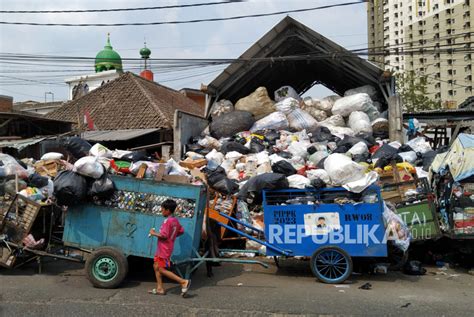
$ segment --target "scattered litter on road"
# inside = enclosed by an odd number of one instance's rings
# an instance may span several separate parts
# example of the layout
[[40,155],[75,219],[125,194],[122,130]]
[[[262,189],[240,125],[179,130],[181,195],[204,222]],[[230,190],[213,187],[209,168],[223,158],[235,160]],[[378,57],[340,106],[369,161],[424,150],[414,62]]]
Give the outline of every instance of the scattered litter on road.
[[238,283],[237,286],[243,286],[243,283]]
[[371,290],[372,288],[372,284],[368,283],[367,283],[363,284],[363,285],[359,287],[359,289],[366,290]]
[[350,288],[350,285],[334,285],[334,287],[339,288]]
[[408,303],[406,304],[401,306],[401,308],[406,308],[410,306],[411,304],[412,303]]

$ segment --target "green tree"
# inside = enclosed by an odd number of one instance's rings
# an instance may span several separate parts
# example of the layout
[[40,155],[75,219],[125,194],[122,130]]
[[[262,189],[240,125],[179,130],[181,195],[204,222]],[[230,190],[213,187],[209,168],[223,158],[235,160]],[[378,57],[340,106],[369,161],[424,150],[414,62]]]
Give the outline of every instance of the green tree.
[[441,109],[441,102],[433,100],[428,96],[428,91],[427,86],[429,81],[427,76],[417,74],[413,71],[403,72],[396,75],[396,84],[397,90],[403,101],[403,110],[410,113],[425,110]]

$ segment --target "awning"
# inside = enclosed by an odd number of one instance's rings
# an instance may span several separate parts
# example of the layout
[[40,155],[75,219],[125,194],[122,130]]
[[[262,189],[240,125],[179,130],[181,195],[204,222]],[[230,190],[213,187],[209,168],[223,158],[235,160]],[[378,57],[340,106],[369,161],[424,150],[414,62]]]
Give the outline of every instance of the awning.
[[104,141],[124,141],[128,140],[148,134],[158,131],[160,129],[128,129],[124,130],[113,130],[91,131],[82,132],[81,137],[89,141],[99,142]]
[[47,138],[27,138],[29,139],[9,140],[0,140],[0,148],[8,147],[9,148],[14,148],[20,151],[27,147],[38,143],[46,139]]

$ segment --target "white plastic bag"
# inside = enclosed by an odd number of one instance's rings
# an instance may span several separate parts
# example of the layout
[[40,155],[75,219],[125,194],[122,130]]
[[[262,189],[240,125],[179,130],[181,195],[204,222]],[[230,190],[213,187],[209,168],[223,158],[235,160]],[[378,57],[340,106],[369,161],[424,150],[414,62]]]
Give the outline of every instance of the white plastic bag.
[[287,150],[294,156],[298,156],[304,158],[306,158],[308,155],[307,149],[310,145],[310,143],[306,141],[295,141],[290,144]]
[[100,178],[103,175],[104,171],[104,167],[99,162],[97,158],[95,157],[90,156],[86,156],[82,158],[75,162],[73,171],[81,175],[89,177],[96,179]]
[[426,142],[425,138],[421,137],[417,137],[407,142],[406,145],[410,146],[414,151],[423,154],[431,150],[433,150],[428,142]]
[[358,180],[364,177],[365,168],[353,161],[348,157],[343,154],[335,153],[328,156],[324,162],[324,169],[327,171],[333,185],[341,185]]
[[367,94],[363,93],[356,94],[338,99],[334,104],[332,111],[333,114],[339,114],[344,117],[348,116],[354,111],[363,111],[373,105],[371,98]]
[[209,161],[213,161],[217,163],[218,165],[222,164],[222,163],[224,159],[224,154],[223,154],[219,152],[215,149],[214,149],[206,155],[206,159]]
[[287,120],[288,118],[290,128],[292,128],[298,131],[306,129],[307,130],[311,130],[317,127],[318,123],[315,118],[314,118],[309,114],[303,110],[299,108],[296,108],[288,114],[287,115]]
[[263,174],[266,173],[271,173],[272,171],[271,165],[270,161],[264,163],[260,165],[259,165],[256,171],[257,175]]
[[355,136],[355,132],[351,129],[346,127],[330,126],[328,124],[327,128],[330,130],[331,134],[333,134],[337,136],[342,139],[344,135],[353,136],[351,137]]
[[403,161],[407,162],[411,164],[415,163],[415,162],[417,159],[417,155],[415,151],[410,151],[406,152],[402,152],[397,154],[403,159]]
[[387,239],[393,241],[395,245],[400,249],[405,252],[408,250],[410,244],[411,236],[408,226],[406,224],[399,215],[397,215],[384,201],[384,210],[383,214],[385,225],[386,225]]
[[220,115],[234,111],[234,106],[231,101],[224,99],[222,99],[212,105],[211,114],[212,119],[219,117]]
[[131,151],[120,150],[116,149],[117,150],[112,151],[112,158],[117,159],[121,159],[125,156],[127,155],[131,155],[134,153]]
[[376,98],[377,96],[377,91],[373,86],[369,85],[366,85],[352,89],[347,90],[344,94],[344,96],[350,96],[359,93],[364,93],[368,95],[372,100]]
[[225,159],[233,160],[235,162],[243,157],[243,154],[240,153],[235,151],[230,151],[232,152],[229,152],[225,155]]
[[270,159],[268,153],[269,152],[263,151],[261,152],[256,154],[257,165],[259,165],[259,166],[266,163],[270,163]]
[[205,136],[205,137],[199,140],[198,143],[201,146],[208,149],[218,149],[221,147],[221,143],[216,139],[210,136]]
[[165,171],[167,175],[171,175],[188,176],[188,174],[185,169],[178,164],[174,159],[169,159],[166,164],[166,166]]
[[312,116],[319,122],[324,121],[327,117],[327,113],[323,110],[321,110],[320,101],[316,99],[309,97],[304,98],[304,102],[300,105],[301,109],[307,112]]
[[269,156],[269,158],[271,162],[272,165],[278,162],[283,160],[286,161],[288,161],[279,155],[277,154],[273,154]]
[[286,115],[299,108],[299,101],[293,98],[289,97],[282,100],[275,104],[275,107],[277,111],[281,112]]
[[344,184],[343,187],[349,191],[356,193],[360,193],[372,184],[376,182],[378,179],[378,173],[374,171],[370,171],[372,172],[366,173],[364,177],[355,181]]
[[290,188],[303,189],[310,186],[311,185],[311,181],[308,178],[298,174],[293,174],[295,175],[288,176],[287,178],[289,185]]
[[325,151],[318,151],[310,155],[308,161],[312,163],[314,165],[312,166],[317,166],[318,163],[323,159],[329,155],[330,154],[326,151],[328,150],[323,150]]
[[337,95],[331,95],[322,99],[320,103],[320,109],[324,111],[329,115],[333,114],[332,113],[332,107],[333,107],[335,102],[339,99],[341,99],[341,97]]
[[3,169],[3,177],[6,176],[13,176],[18,175],[19,178],[24,179],[28,177],[29,175],[28,171],[21,166],[13,157],[7,154],[1,153],[0,154],[0,160],[3,164],[3,166],[0,166],[0,169]]
[[230,171],[235,169],[236,161],[231,159],[225,159],[220,166],[227,172],[225,173],[229,173]]
[[250,131],[253,132],[264,130],[284,130],[288,129],[289,125],[288,119],[284,113],[277,111],[276,111],[261,119],[255,122],[253,126],[251,127]]
[[348,153],[352,154],[353,156],[356,155],[360,155],[368,152],[368,147],[366,143],[361,141],[352,146],[348,151]]
[[307,178],[311,181],[315,179],[320,179],[326,184],[330,184],[330,179],[329,175],[326,170],[322,169],[312,169],[314,170],[310,170],[306,171]]
[[295,90],[295,89],[290,86],[283,86],[274,92],[274,100],[277,102],[289,97],[293,98],[299,101],[301,100],[300,96],[298,94]]
[[98,143],[97,143],[93,145],[89,151],[89,154],[96,157],[101,157],[112,158],[112,152],[106,147]]
[[349,116],[348,123],[348,127],[352,129],[356,134],[361,133],[372,133],[372,128],[369,117],[366,113],[359,111],[353,111]]
[[321,125],[326,126],[345,127],[345,122],[344,118],[340,115],[332,115],[332,116],[321,122],[320,123]]
[[47,152],[49,153],[45,153],[41,158],[41,160],[58,160],[63,158],[63,154],[62,153],[52,152]]

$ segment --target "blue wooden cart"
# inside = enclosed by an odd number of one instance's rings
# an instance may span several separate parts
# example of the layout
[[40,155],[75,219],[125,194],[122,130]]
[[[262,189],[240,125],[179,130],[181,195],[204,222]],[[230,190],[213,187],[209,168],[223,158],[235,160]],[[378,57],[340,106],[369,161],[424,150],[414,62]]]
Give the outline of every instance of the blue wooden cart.
[[[321,281],[327,283],[340,283],[346,280],[352,273],[352,257],[386,258],[388,251],[385,236],[385,228],[383,218],[383,202],[379,187],[373,186],[368,188],[365,192],[371,200],[367,202],[360,201],[361,195],[351,193],[342,188],[331,188],[319,190],[311,189],[299,190],[295,189],[272,191],[264,191],[263,196],[264,222],[265,226],[264,232],[241,222],[241,224],[257,232],[264,239],[258,239],[232,227],[220,224],[228,229],[266,246],[266,255],[275,257],[288,256],[311,257],[310,263],[313,274]],[[358,198],[359,202],[351,201]],[[239,220],[231,218],[234,222]]]
[[[118,286],[126,277],[128,270],[127,256],[134,256],[148,258],[153,258],[156,250],[156,239],[149,238],[149,232],[151,228],[159,228],[165,218],[158,214],[140,212],[137,201],[127,201],[117,206],[101,206],[91,203],[82,204],[69,209],[66,214],[63,241],[64,245],[92,251],[86,262],[85,269],[88,278],[94,286],[102,288],[113,288]],[[184,229],[185,233],[176,240],[172,260],[178,273],[187,278],[198,266],[207,261],[250,263],[265,265],[259,261],[231,259],[213,259],[199,253],[200,242],[207,196],[206,187],[200,186],[160,182],[126,177],[113,177],[117,191],[136,194],[142,197],[152,195],[187,201],[195,207],[185,218],[178,218]]]

